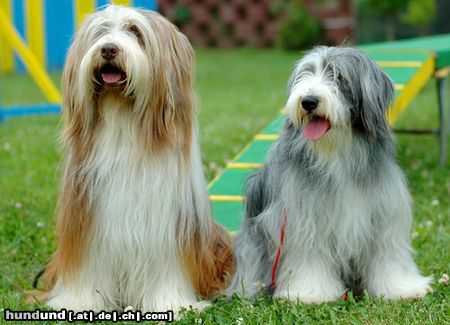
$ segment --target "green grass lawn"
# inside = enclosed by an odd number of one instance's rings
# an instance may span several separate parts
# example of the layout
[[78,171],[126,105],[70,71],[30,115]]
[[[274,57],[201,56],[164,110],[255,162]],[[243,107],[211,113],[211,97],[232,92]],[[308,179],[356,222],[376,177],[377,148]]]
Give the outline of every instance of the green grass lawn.
[[[435,277],[434,291],[421,300],[391,302],[366,296],[358,302],[353,299],[314,306],[276,301],[262,298],[253,303],[235,297],[230,301],[221,299],[202,313],[186,312],[179,323],[232,323],[236,324],[289,323],[358,323],[371,324],[424,323],[449,324],[449,288],[437,283],[443,273],[450,273],[449,249],[450,245],[450,158],[444,168],[438,165],[438,141],[435,137],[402,135],[397,137],[399,162],[407,176],[414,203],[413,244],[416,251],[415,259],[422,271]],[[57,139],[60,128],[59,115],[7,119],[0,129],[0,308],[18,310],[31,308],[23,304],[22,291],[30,288],[33,277],[40,270],[55,248],[54,225],[54,211],[60,172],[61,149]],[[210,50],[198,50],[197,87],[201,105],[199,116],[200,123],[202,152],[207,176],[209,180],[261,129],[271,121],[286,100],[286,83],[298,54],[266,50],[241,49],[228,51]],[[400,119],[396,127],[434,127],[437,123],[435,85],[430,82]],[[44,98],[26,76],[2,76],[0,86],[3,105],[43,102]],[[56,80],[60,79],[58,74],[51,76]]]

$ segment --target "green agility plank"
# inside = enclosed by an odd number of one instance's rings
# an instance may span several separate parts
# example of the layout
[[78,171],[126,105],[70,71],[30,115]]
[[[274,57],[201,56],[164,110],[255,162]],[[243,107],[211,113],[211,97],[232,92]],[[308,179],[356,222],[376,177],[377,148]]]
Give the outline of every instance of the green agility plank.
[[[387,117],[390,124],[394,124],[400,114],[404,110],[432,76],[436,69],[450,65],[450,34],[427,38],[419,38],[411,40],[377,44],[360,47],[361,50],[378,63],[394,82],[395,86],[395,101],[387,112]],[[243,208],[245,180],[263,164],[265,156],[278,137],[285,119],[282,111],[271,123],[258,134],[254,138],[226,167],[223,172],[210,183],[209,190],[213,213],[216,220],[232,232],[239,229]]]
[[269,124],[260,134],[256,135],[254,140],[244,147],[241,151],[209,185],[209,191],[213,214],[217,221],[231,231],[236,231],[240,226],[244,198],[242,193],[244,192],[245,181],[256,169],[260,168],[268,151],[278,136],[284,123],[284,117],[280,113],[276,119]]
[[359,47],[364,51],[379,51],[390,52],[415,53],[417,54],[421,52],[426,53],[426,52],[433,53],[436,57],[436,70],[449,66],[450,66],[450,34],[441,34],[443,35],[438,35],[402,40],[392,42],[376,43]]

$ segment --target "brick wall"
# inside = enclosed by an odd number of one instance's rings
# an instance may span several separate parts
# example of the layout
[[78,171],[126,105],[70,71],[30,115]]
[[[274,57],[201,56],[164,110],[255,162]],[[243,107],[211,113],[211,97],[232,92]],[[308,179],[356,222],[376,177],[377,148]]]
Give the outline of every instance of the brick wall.
[[[245,45],[259,47],[267,47],[273,45],[276,37],[278,20],[283,18],[273,15],[271,7],[275,0],[159,0],[158,3],[160,12],[178,25],[183,33],[187,35],[193,44],[200,46],[208,46],[231,47]],[[350,4],[350,0],[325,0],[321,1],[305,0],[304,2],[309,11],[319,19],[325,28],[327,38],[332,42],[340,44],[347,34],[352,20]],[[190,18],[187,22],[177,21],[177,12],[190,12]]]

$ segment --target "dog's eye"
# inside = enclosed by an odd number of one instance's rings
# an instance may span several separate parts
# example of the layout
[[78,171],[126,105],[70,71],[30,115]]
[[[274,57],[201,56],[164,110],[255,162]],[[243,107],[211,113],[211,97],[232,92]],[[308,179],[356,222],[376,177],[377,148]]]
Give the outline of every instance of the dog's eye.
[[139,37],[143,37],[142,36],[139,30],[135,25],[131,25],[129,28],[129,31],[135,35],[135,36],[141,38]]
[[314,65],[312,64],[307,63],[301,67],[303,68],[301,69],[303,73],[311,75],[311,74],[315,74],[316,69]]
[[137,39],[141,46],[144,46],[144,40],[141,32],[136,25],[132,25],[128,27],[128,29]]
[[103,23],[96,28],[92,34],[93,38],[97,40],[98,39],[105,35],[110,31],[111,27],[111,25],[106,22],[104,23]]

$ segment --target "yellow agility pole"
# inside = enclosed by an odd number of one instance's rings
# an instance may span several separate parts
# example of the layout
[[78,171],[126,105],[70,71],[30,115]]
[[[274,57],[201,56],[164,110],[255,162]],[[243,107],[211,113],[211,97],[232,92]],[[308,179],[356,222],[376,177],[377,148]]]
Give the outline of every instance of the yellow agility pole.
[[75,0],[74,4],[75,6],[75,15],[76,25],[78,29],[81,25],[86,15],[89,14],[93,13],[95,10],[95,1],[93,0]]
[[130,6],[131,4],[131,0],[114,0],[112,1],[114,5]]
[[27,39],[29,48],[38,60],[41,65],[44,66],[46,65],[45,61],[46,57],[45,52],[45,43],[44,22],[44,0],[25,0],[25,22]]
[[32,77],[40,88],[50,103],[61,103],[61,94],[52,81],[38,60],[26,45],[10,21],[4,10],[0,6],[0,21],[4,21],[0,26],[0,33],[2,33],[4,38],[18,54]]
[[[6,42],[0,34],[0,72],[4,72],[8,73],[14,71],[14,65],[13,52],[11,47]],[[0,7],[2,7],[7,15],[11,17],[12,11],[12,4],[10,0],[0,0]]]

